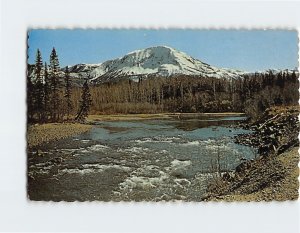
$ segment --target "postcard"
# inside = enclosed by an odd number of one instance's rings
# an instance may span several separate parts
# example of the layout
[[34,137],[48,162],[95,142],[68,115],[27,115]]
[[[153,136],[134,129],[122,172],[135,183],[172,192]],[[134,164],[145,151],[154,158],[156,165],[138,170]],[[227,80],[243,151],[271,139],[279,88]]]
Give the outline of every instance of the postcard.
[[281,201],[298,199],[299,126],[298,115],[299,86],[297,30],[265,30],[137,29],[100,29],[29,29],[28,34],[27,89],[27,191],[29,200],[40,201],[145,201],[149,202],[170,201]]

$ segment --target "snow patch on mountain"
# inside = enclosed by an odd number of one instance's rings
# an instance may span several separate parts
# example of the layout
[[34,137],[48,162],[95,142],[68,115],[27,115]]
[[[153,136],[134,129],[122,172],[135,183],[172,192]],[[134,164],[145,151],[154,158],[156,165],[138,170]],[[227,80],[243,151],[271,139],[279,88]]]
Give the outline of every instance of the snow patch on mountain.
[[139,76],[146,77],[150,75],[167,77],[177,75],[188,75],[221,78],[237,78],[244,74],[243,72],[237,70],[218,68],[211,66],[182,52],[167,46],[158,46],[134,51],[129,53],[123,57],[97,64],[79,64],[69,67],[72,76],[88,78],[94,81],[100,82],[120,79],[126,77],[135,79]]

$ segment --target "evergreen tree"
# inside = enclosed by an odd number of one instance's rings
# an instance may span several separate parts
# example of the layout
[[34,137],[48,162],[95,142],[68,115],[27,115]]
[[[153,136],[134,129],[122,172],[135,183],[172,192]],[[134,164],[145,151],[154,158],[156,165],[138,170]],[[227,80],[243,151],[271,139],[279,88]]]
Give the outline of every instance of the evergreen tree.
[[67,65],[65,73],[65,91],[64,95],[66,103],[66,108],[67,118],[68,120],[73,107],[71,99],[71,91],[72,87],[71,84],[69,70]]
[[88,115],[92,101],[90,92],[88,84],[86,79],[84,85],[83,83],[81,98],[80,102],[80,106],[76,117],[75,120],[79,120],[80,121],[85,119]]
[[34,92],[34,86],[31,78],[29,74],[27,74],[27,120],[28,122],[32,122],[33,121],[34,107],[34,95],[33,90]]
[[38,48],[36,56],[35,69],[35,76],[36,80],[35,91],[35,98],[34,105],[35,111],[37,114],[38,119],[39,123],[41,121],[44,109],[43,107],[44,97],[44,93],[43,80],[42,73],[41,75],[43,65],[41,53],[39,49]]
[[48,72],[48,67],[46,62],[45,61],[44,70],[44,108],[43,119],[44,121],[48,121],[48,118],[50,110],[49,107],[50,109],[49,103],[50,105],[50,82]]
[[53,48],[53,49],[50,56],[50,81],[51,79],[50,88],[51,92],[50,105],[51,120],[54,121],[58,121],[59,119],[60,100],[59,97],[59,63],[58,56],[57,56],[55,48]]
[[297,83],[298,79],[297,75],[296,74],[295,70],[293,70],[291,77],[291,79],[293,83]]
[[282,74],[282,72],[280,72],[277,74],[276,85],[279,86],[281,88],[283,88],[285,84],[285,74]]

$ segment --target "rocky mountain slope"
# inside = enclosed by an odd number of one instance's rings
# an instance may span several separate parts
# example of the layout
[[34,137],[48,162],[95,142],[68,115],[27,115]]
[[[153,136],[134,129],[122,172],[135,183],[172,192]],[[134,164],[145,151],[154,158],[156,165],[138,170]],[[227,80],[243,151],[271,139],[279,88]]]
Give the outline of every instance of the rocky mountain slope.
[[[190,76],[195,76],[221,78],[237,78],[242,76],[245,72],[229,69],[214,67],[175,49],[165,46],[157,46],[131,52],[122,57],[96,64],[77,64],[72,66],[68,66],[73,83],[78,84],[82,84],[86,78],[92,83],[116,82],[125,79],[129,79],[136,81],[140,78],[145,79],[151,77],[167,77],[183,75]],[[34,64],[28,64],[28,75],[34,78]],[[64,67],[59,74],[63,78],[66,67]]]
[[85,76],[89,75],[89,78],[95,82],[116,81],[125,77],[135,80],[141,77],[146,78],[150,76],[160,76],[167,77],[177,75],[200,75],[205,77],[226,78],[238,78],[243,72],[235,70],[218,68],[212,66],[195,59],[188,55],[175,49],[165,46],[157,46],[131,52],[124,56],[116,59],[107,61],[99,64],[80,64],[69,67],[70,71],[73,75]]

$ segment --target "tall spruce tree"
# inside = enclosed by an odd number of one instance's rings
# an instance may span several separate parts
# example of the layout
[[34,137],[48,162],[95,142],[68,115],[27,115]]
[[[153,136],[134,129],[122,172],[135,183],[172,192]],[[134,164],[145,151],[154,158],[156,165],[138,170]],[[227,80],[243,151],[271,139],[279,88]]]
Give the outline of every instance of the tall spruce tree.
[[291,76],[291,79],[293,83],[297,83],[298,80],[299,72],[297,77],[296,73],[294,69]]
[[88,84],[86,79],[83,85],[82,90],[81,98],[80,102],[80,106],[78,110],[77,116],[76,116],[75,120],[77,120],[81,121],[85,119],[88,115],[92,101],[90,92]]
[[50,110],[50,105],[49,107],[50,101],[50,83],[48,71],[48,67],[46,62],[45,61],[44,68],[44,110],[43,119],[46,123],[48,121]]
[[50,89],[51,93],[50,98],[50,110],[51,120],[54,121],[54,122],[59,120],[60,107],[59,90],[59,62],[57,54],[55,48],[53,48],[50,57]]
[[42,66],[43,68],[42,56],[40,50],[38,49],[37,51],[35,65],[35,75],[36,81],[34,94],[34,106],[37,116],[39,123],[42,119],[43,114],[44,110],[44,104],[43,106],[44,98],[44,89],[43,85]]
[[65,99],[66,109],[67,119],[69,119],[70,114],[73,108],[71,98],[71,87],[72,89],[71,83],[69,70],[67,65],[66,69],[65,74],[65,91],[64,95]]
[[33,121],[34,107],[34,86],[30,75],[27,72],[27,120],[28,122],[32,122]]

